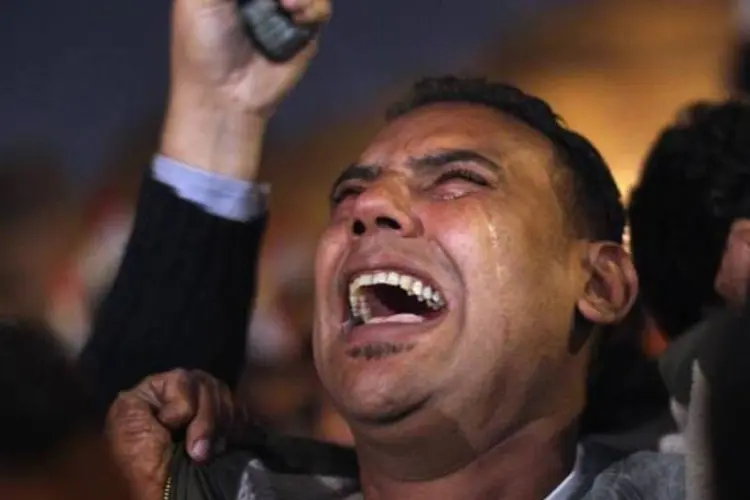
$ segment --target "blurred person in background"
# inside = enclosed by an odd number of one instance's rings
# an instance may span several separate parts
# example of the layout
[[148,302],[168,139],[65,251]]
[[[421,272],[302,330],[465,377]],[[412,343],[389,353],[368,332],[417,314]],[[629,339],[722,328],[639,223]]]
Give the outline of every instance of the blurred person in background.
[[711,480],[715,490],[711,500],[730,500],[750,498],[750,486],[747,480],[746,456],[750,445],[750,428],[747,424],[750,417],[750,370],[747,363],[750,358],[750,301],[746,301],[740,313],[728,320],[721,329],[714,332],[717,341],[711,344],[701,358],[702,364],[710,366],[710,372],[715,376],[711,381],[711,396],[708,401],[707,438],[710,445],[711,469]]
[[[160,157],[153,158],[153,149],[149,154],[153,165],[143,177],[133,225],[121,264],[94,317],[90,335],[80,351],[79,366],[96,387],[101,409],[106,409],[119,392],[131,386],[148,374],[183,366],[204,370],[235,387],[245,363],[247,325],[256,283],[255,273],[265,222],[265,204],[260,186],[240,180],[226,189],[226,179],[220,176],[195,188],[196,171]],[[0,153],[0,306],[0,318],[29,318],[44,323],[49,317],[51,296],[62,263],[70,258],[79,229],[78,208],[70,199],[54,156],[43,154],[43,148],[19,148]],[[246,173],[250,182],[255,173]],[[238,219],[236,210],[244,214]]]
[[646,308],[670,343],[660,359],[661,373],[673,398],[673,414],[685,437],[668,445],[688,451],[688,476],[697,483],[692,490],[705,490],[709,488],[705,425],[709,392],[715,378],[715,363],[710,359],[715,344],[745,300],[750,276],[750,141],[750,105],[739,100],[717,103],[697,103],[686,108],[679,120],[665,129],[652,147],[630,201],[631,248],[641,283],[641,292]]
[[731,83],[731,87],[734,92],[740,95],[746,96],[750,95],[750,0],[735,0],[735,9],[738,37],[738,43],[735,58],[734,78]]
[[[206,370],[234,387],[245,364],[246,332],[255,285],[256,256],[259,251],[265,221],[264,204],[256,199],[257,188],[251,185],[227,193],[250,214],[244,223],[216,214],[228,200],[220,179],[207,185],[212,197],[199,190],[181,189],[194,173],[157,161],[142,183],[135,224],[120,268],[95,317],[90,338],[84,344],[79,357],[80,366],[96,386],[101,409],[106,409],[118,393],[150,373],[183,366]],[[80,226],[78,216],[81,207],[72,202],[56,158],[41,148],[16,148],[0,153],[0,318],[29,319],[42,323],[49,318],[51,295],[62,263],[70,257]],[[213,302],[215,296],[222,296],[225,301]],[[194,287],[183,286],[188,280]]]
[[39,320],[44,318],[47,310],[49,293],[58,267],[69,249],[70,235],[75,229],[74,210],[59,163],[54,154],[44,152],[42,148],[20,147],[12,149],[0,151],[0,314]]
[[14,323],[2,321],[0,325],[0,432],[0,498],[11,500],[125,500],[131,498],[127,482],[115,464],[106,441],[100,432],[100,413],[94,396],[69,357],[48,331],[32,323]]
[[750,105],[737,101],[722,103],[698,103],[686,109],[678,121],[663,131],[648,155],[639,180],[632,192],[629,208],[631,248],[642,286],[641,293],[648,311],[668,339],[680,338],[692,327],[706,318],[708,312],[726,305],[737,306],[743,302],[745,291],[744,285],[750,275],[750,264],[742,251],[747,240],[748,212],[748,198],[750,194],[750,148],[745,145],[744,136],[750,129]]
[[[255,425],[243,428],[252,437],[225,453],[216,430],[236,423],[229,392],[206,373],[184,370],[155,375],[120,396],[110,410],[108,427],[119,460],[143,498],[320,498],[543,498],[560,499],[640,496],[664,499],[684,498],[682,457],[643,452],[632,454],[586,443],[585,413],[599,401],[587,398],[587,383],[605,367],[609,328],[627,318],[639,290],[629,255],[622,246],[626,216],[616,184],[598,151],[582,136],[566,128],[545,102],[509,86],[480,80],[448,77],[424,80],[390,113],[388,123],[355,164],[345,170],[332,187],[330,222],[320,240],[316,259],[314,349],[316,367],[330,398],[352,428],[360,472],[346,450],[274,436]],[[271,64],[255,51],[242,31],[235,4],[228,0],[175,0],[173,14],[171,95],[161,154],[196,168],[235,177],[238,171],[257,171],[267,120],[310,61],[314,46],[284,64]],[[330,5],[322,0],[285,0],[283,4],[298,22],[326,19]],[[173,444],[171,434],[188,424],[184,443]]]

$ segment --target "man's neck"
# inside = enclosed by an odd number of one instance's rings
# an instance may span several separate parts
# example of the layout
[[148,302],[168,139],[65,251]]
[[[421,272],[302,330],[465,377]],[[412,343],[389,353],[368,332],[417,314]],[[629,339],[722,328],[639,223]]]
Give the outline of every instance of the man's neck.
[[546,420],[540,420],[524,426],[484,452],[472,453],[463,445],[459,435],[433,436],[429,439],[410,439],[391,446],[374,446],[358,442],[357,447],[361,469],[362,489],[366,500],[435,499],[454,500],[470,498],[477,499],[506,499],[521,500],[546,498],[572,471],[576,453],[575,432]]

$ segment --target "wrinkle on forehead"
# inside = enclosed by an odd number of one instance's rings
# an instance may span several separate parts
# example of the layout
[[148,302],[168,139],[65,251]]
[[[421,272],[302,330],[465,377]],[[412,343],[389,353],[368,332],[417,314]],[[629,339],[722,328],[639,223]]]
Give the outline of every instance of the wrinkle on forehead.
[[510,186],[529,198],[529,205],[548,205],[550,214],[554,219],[546,222],[563,230],[562,238],[578,233],[575,223],[578,217],[572,211],[574,207],[573,178],[557,149],[549,138],[529,125],[511,115],[479,104],[465,103],[439,103],[425,106],[409,113],[391,122],[375,139],[359,160],[365,163],[377,164],[387,169],[400,170],[411,158],[427,155],[437,150],[454,149],[472,150],[490,158],[501,166]]
[[377,136],[361,158],[363,162],[387,165],[405,162],[409,156],[422,156],[436,149],[470,149],[492,156],[499,161],[533,165],[551,162],[554,156],[554,146],[549,139],[521,121],[485,106],[465,103],[441,103],[426,106],[401,117],[392,122]]

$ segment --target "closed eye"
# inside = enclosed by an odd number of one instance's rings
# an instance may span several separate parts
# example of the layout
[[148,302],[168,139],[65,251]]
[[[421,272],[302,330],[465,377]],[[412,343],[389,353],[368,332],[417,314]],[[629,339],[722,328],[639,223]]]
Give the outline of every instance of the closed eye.
[[487,187],[490,186],[490,182],[481,175],[471,170],[462,168],[455,168],[441,174],[436,181],[435,184],[443,184],[455,179],[464,180],[478,185]]

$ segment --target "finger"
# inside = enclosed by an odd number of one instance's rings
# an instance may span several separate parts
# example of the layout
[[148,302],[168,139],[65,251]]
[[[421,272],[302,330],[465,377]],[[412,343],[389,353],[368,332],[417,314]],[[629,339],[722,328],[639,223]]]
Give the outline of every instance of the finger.
[[215,395],[217,400],[217,404],[220,409],[221,434],[214,447],[214,453],[223,453],[226,447],[227,437],[235,424],[235,409],[233,394],[227,387],[215,381],[217,388]]
[[305,9],[294,13],[292,17],[296,24],[323,24],[329,21],[332,13],[330,3],[326,2],[319,2],[321,3],[316,3]]
[[282,0],[283,5],[292,15],[294,22],[302,24],[319,24],[327,22],[330,18],[332,13],[332,8],[330,0]]
[[214,399],[210,389],[210,385],[196,378],[197,410],[194,417],[187,428],[186,443],[188,452],[194,460],[201,462],[206,460],[210,457],[212,440],[216,437],[216,411]]
[[107,431],[113,430],[119,428],[121,424],[131,420],[141,420],[151,418],[153,419],[153,410],[150,404],[132,391],[121,393],[112,405],[108,411],[106,420],[107,426]]
[[149,404],[154,412],[156,412],[163,406],[163,402],[161,398],[163,391],[163,385],[158,377],[159,376],[149,376],[144,380],[130,392],[132,395],[136,395],[145,402]]
[[235,415],[234,410],[235,406],[232,391],[224,384],[206,373],[198,372],[209,393],[212,401],[214,413],[214,429],[210,436],[211,452],[212,455],[223,452],[226,446],[227,441],[227,437],[230,433],[235,420]]
[[210,375],[206,373],[198,371],[196,376],[200,379],[200,383],[205,385],[210,396],[211,404],[213,405],[215,426],[213,434],[217,438],[225,434],[232,425],[234,404],[231,391],[221,382]]
[[155,376],[150,382],[150,387],[156,392],[156,396],[161,403],[157,415],[159,421],[173,431],[182,429],[194,418],[197,412],[197,405],[196,388],[192,382],[192,375],[187,371],[182,369]]
[[153,409],[149,403],[141,398],[135,391],[130,391],[119,396],[108,412],[106,426],[106,433],[116,447],[122,446],[127,447],[134,443],[144,439],[152,439],[156,437],[160,437],[167,432],[154,416]]

